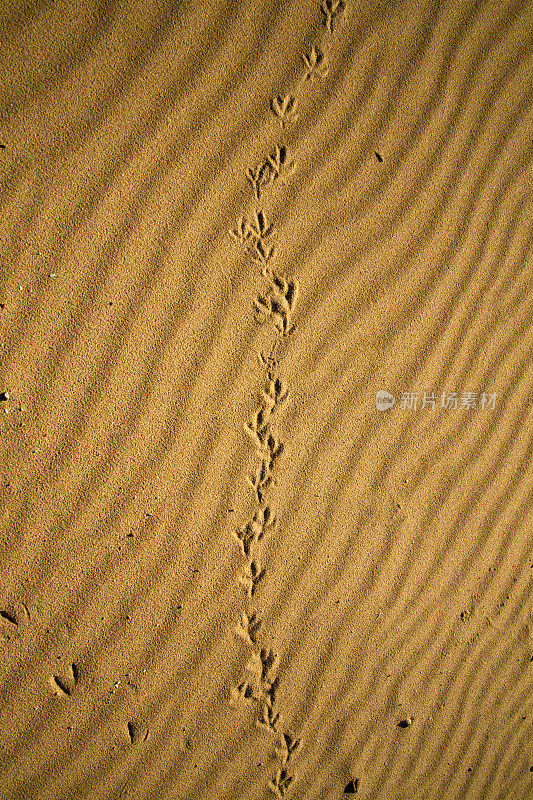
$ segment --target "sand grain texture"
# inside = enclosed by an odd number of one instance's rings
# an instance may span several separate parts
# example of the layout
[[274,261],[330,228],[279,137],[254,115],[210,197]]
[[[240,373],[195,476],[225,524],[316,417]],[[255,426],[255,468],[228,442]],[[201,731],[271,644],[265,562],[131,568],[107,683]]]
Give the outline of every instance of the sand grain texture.
[[[0,12],[0,237],[0,513],[0,799],[5,800],[255,800],[275,796],[306,800],[339,800],[347,790],[365,800],[520,800],[533,797],[532,416],[532,125],[533,9],[528,2],[429,3],[321,2],[73,4],[9,2]],[[379,391],[394,395],[394,407],[376,409]]]

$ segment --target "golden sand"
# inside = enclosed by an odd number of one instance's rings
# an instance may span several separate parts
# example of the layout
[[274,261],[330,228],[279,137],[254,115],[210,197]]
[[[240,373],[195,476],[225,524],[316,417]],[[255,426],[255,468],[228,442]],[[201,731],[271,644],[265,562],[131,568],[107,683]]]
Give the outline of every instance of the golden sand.
[[306,800],[525,800],[533,798],[532,429],[532,101],[533,6],[526,2],[401,3],[305,0],[242,3],[172,2],[112,4],[15,1],[1,9],[0,154],[1,190],[0,349],[1,536],[0,625],[0,800],[262,800],[267,797]]

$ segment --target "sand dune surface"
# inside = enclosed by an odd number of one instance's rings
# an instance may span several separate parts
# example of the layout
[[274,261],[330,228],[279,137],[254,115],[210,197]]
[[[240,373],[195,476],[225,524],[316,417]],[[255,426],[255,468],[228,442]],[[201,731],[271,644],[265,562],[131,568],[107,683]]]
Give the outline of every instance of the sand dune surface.
[[354,0],[116,3],[17,0],[0,10],[0,233],[0,516],[0,800],[258,800],[270,797],[305,800],[526,800],[533,797],[532,255],[533,7],[528,2],[358,2]]

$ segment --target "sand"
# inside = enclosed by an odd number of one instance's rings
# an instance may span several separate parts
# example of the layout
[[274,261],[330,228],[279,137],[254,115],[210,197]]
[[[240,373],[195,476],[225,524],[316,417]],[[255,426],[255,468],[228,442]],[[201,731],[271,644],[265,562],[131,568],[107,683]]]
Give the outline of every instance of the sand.
[[18,0],[1,9],[0,160],[1,179],[0,360],[1,527],[0,636],[0,800],[254,800],[282,797],[293,800],[520,800],[533,797],[532,278],[531,239],[533,8],[529,2],[373,2],[301,0],[268,2],[44,3]]

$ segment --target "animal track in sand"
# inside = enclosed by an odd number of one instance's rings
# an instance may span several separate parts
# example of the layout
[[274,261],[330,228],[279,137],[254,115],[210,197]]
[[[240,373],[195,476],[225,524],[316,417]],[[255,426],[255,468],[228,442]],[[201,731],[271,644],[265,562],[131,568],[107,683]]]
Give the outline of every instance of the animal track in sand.
[[282,766],[287,766],[292,759],[297,754],[301,747],[301,739],[292,737],[289,733],[282,733],[280,741],[275,751],[281,761]]
[[273,709],[271,704],[267,702],[262,704],[260,716],[256,720],[256,727],[276,735],[280,733],[278,725],[281,723],[281,715]]
[[276,519],[272,514],[269,507],[268,506],[255,510],[252,520],[242,527],[233,532],[232,535],[239,547],[243,555],[247,558],[250,554],[253,547],[262,539],[266,532],[274,527]]
[[278,95],[271,100],[270,109],[278,119],[283,129],[286,125],[294,122],[298,119],[297,106],[297,101],[295,97],[289,93],[284,96]]
[[[240,217],[229,234],[260,267],[261,276],[267,281],[267,287],[253,299],[253,311],[256,322],[272,324],[277,336],[269,355],[258,354],[259,362],[266,372],[265,385],[261,392],[260,402],[249,420],[244,423],[244,430],[255,446],[259,464],[245,479],[255,495],[256,507],[250,519],[230,534],[246,561],[237,582],[244,588],[249,604],[255,597],[256,590],[265,573],[258,552],[265,534],[274,528],[276,519],[267,500],[267,493],[277,483],[274,474],[276,463],[283,452],[283,445],[273,428],[278,411],[288,399],[288,386],[276,375],[280,361],[275,355],[276,350],[294,332],[293,316],[299,293],[298,280],[284,277],[272,268],[271,262],[275,254],[274,246],[270,241],[274,226],[267,218],[263,209],[257,208],[251,213]],[[231,703],[257,708],[256,727],[279,738],[274,751],[281,765],[267,785],[276,796],[284,797],[296,778],[286,770],[301,749],[301,739],[282,729],[280,712],[275,708],[280,655],[258,643],[261,621],[258,610],[243,609],[234,634],[252,648],[243,677],[230,693]],[[259,203],[265,190],[273,186],[291,172],[295,163],[286,144],[278,143],[262,162],[246,170],[246,178],[251,186],[255,200]],[[284,130],[298,118],[299,99],[296,92],[290,91],[272,97],[270,109]],[[326,77],[328,70],[324,54],[317,44],[302,58],[305,70],[299,85],[301,89],[314,77]],[[321,8],[327,30],[331,34],[335,19],[344,11],[344,0],[323,0]]]
[[251,656],[246,666],[246,670],[252,674],[255,679],[256,685],[258,689],[268,695],[276,679],[279,662],[279,655],[274,653],[271,649],[261,648],[259,652],[254,652]]
[[261,620],[255,612],[249,614],[243,611],[241,615],[241,621],[236,625],[235,632],[241,638],[249,645],[254,646],[257,642],[257,636],[262,623]]
[[256,319],[263,322],[268,320],[272,321],[278,332],[284,336],[289,332],[291,318],[298,298],[299,286],[298,282],[294,280],[288,281],[284,278],[271,273],[268,289],[263,293],[258,294],[254,302],[254,308],[256,312]]
[[234,704],[252,705],[254,700],[254,692],[253,687],[248,681],[242,681],[235,687],[231,689],[231,702]]
[[304,82],[311,79],[316,76],[322,77],[326,77],[329,72],[324,55],[320,49],[314,45],[313,46],[308,55],[301,56],[305,67]]
[[284,175],[292,170],[294,166],[294,161],[289,159],[287,147],[283,145],[276,145],[273,152],[266,157],[266,159],[254,168],[248,168],[246,176],[253,189],[255,200],[260,201],[262,190],[270,186],[277,180],[283,178]]
[[282,767],[277,770],[275,777],[269,781],[268,785],[272,792],[278,797],[283,798],[287,792],[294,779],[294,775],[289,775],[285,769]]
[[235,227],[231,229],[229,233],[233,240],[241,244],[253,259],[266,266],[274,254],[274,246],[267,244],[267,240],[270,236],[272,232],[272,225],[268,224],[264,211],[258,210],[250,217],[240,217]]
[[265,572],[260,563],[257,559],[253,558],[245,564],[243,571],[237,580],[243,587],[249,599],[251,599],[254,595],[258,585],[264,576]]
[[333,26],[334,20],[345,10],[345,3],[341,0],[323,0],[321,6],[321,10],[324,17],[324,23],[329,33],[333,33]]

